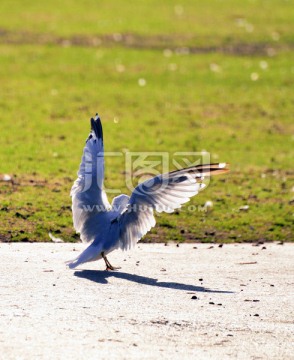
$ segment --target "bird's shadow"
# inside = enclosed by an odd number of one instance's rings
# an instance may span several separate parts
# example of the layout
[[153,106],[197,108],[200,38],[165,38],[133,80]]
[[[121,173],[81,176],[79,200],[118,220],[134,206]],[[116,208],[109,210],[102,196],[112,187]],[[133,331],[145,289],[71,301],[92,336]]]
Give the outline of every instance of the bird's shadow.
[[163,282],[156,279],[122,272],[114,271],[83,270],[73,272],[75,276],[86,279],[101,284],[107,284],[108,280],[107,279],[112,277],[122,279],[140,284],[151,286],[155,286],[163,288],[167,288],[171,289],[189,291],[197,292],[220,293],[226,293],[228,294],[233,293],[232,291],[218,290],[211,289],[200,286],[193,285],[174,282]]

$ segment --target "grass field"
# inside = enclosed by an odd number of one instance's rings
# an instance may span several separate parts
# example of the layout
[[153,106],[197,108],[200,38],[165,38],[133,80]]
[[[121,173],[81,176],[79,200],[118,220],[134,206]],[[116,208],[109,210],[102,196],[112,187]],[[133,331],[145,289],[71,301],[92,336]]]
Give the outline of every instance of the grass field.
[[[48,231],[68,241],[76,241],[78,237],[72,228],[70,189],[76,174],[84,142],[89,132],[89,118],[98,111],[103,121],[106,151],[156,151],[173,153],[177,151],[210,151],[212,161],[231,162],[231,174],[212,179],[208,188],[190,201],[195,207],[202,206],[210,199],[214,207],[206,212],[201,211],[191,212],[186,205],[179,213],[158,216],[158,227],[145,236],[145,241],[279,241],[293,241],[294,171],[293,167],[294,147],[294,96],[294,37],[293,28],[294,8],[290,1],[240,1],[144,1],[65,1],[61,2],[13,1],[2,0],[0,4],[0,122],[1,126],[0,183],[0,241],[49,241]],[[124,172],[124,157],[107,157],[106,162],[106,188],[117,188],[127,192]],[[3,181],[3,174],[9,174],[14,181]]]

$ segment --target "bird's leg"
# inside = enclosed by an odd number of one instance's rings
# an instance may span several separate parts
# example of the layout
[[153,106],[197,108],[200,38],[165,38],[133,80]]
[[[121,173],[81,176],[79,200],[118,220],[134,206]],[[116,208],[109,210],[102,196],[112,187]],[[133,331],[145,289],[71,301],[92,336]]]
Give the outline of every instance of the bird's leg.
[[106,266],[106,271],[113,270],[111,271],[116,270],[120,269],[120,267],[113,267],[108,260],[104,252],[101,252],[101,255],[105,262]]

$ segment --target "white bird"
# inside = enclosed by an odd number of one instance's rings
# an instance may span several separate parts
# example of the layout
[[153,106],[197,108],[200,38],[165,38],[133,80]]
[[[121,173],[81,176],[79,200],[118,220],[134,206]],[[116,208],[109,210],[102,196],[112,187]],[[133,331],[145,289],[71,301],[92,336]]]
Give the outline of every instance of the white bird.
[[98,114],[91,120],[91,131],[86,141],[77,179],[71,188],[73,220],[74,227],[83,242],[91,244],[75,259],[67,262],[68,267],[72,269],[83,263],[98,260],[103,258],[106,265],[106,270],[112,270],[119,269],[112,266],[105,255],[116,249],[127,250],[134,246],[156,223],[154,216],[154,209],[158,212],[172,212],[183,204],[205,187],[203,183],[204,178],[211,175],[225,173],[229,171],[226,163],[211,164],[194,166],[159,175],[140,183],[134,190],[130,197],[123,194],[114,198],[111,205],[108,201],[106,193],[103,188],[104,172],[104,151],[102,125]]

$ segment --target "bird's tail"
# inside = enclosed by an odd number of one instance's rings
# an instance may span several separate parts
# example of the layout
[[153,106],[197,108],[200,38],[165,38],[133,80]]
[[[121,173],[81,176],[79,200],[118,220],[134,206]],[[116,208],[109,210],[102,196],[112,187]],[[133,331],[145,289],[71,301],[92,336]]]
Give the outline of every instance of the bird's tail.
[[73,269],[77,267],[80,263],[78,260],[78,257],[77,259],[66,261],[65,264],[66,264],[68,268]]
[[91,245],[86,248],[78,257],[72,260],[67,261],[66,264],[70,269],[73,269],[80,265],[84,263],[98,260],[103,257],[101,255],[101,250],[102,246],[101,245],[97,246],[91,244]]

